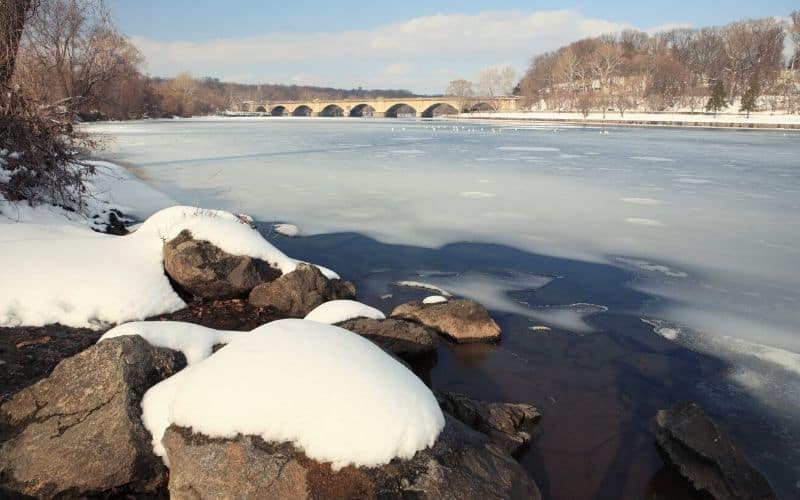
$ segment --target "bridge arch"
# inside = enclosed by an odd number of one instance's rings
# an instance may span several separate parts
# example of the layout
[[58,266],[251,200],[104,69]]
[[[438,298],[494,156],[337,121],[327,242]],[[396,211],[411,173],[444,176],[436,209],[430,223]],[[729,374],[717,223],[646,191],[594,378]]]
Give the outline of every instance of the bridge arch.
[[271,117],[272,116],[285,116],[289,114],[287,109],[286,106],[280,105],[277,106],[273,107],[270,112]]
[[416,116],[417,112],[413,107],[405,103],[398,103],[391,106],[386,110],[385,115],[386,117],[401,118],[410,118]]
[[349,116],[354,117],[373,117],[376,111],[374,107],[364,103],[355,106],[350,110]]
[[469,111],[472,112],[495,111],[497,110],[495,105],[491,103],[482,101],[473,104],[469,106]]
[[299,105],[292,111],[291,115],[294,116],[310,116],[313,114],[313,110],[309,106],[305,105]]
[[334,104],[329,104],[322,109],[319,114],[320,116],[331,117],[340,117],[345,116],[344,110],[341,106]]
[[453,115],[458,114],[459,111],[453,106],[447,103],[435,103],[427,108],[422,112],[421,117],[425,118],[429,118],[437,116],[448,115]]
[[258,106],[255,108],[255,112],[264,113],[268,112],[264,106]]

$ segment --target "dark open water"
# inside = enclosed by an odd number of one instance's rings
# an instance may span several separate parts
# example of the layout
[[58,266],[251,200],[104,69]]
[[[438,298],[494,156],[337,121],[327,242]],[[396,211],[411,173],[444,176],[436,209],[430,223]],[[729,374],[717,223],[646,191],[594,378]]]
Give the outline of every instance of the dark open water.
[[[523,316],[491,311],[504,331],[500,344],[457,345],[444,341],[431,364],[417,368],[432,387],[461,392],[480,399],[532,403],[542,411],[541,432],[531,447],[518,458],[534,478],[547,499],[610,498],[681,498],[686,486],[664,467],[654,442],[654,412],[684,400],[696,400],[735,437],[783,498],[796,498],[798,491],[796,473],[798,451],[785,444],[784,437],[797,431],[786,427],[779,415],[765,415],[766,409],[741,391],[733,389],[725,375],[730,367],[717,359],[679,346],[658,336],[631,311],[641,310],[648,301],[657,300],[625,286],[635,277],[621,268],[532,254],[506,246],[470,243],[451,244],[439,249],[385,244],[353,232],[296,238],[287,238],[262,230],[286,254],[333,268],[343,277],[356,283],[360,300],[388,313],[396,304],[430,295],[430,291],[390,286],[394,281],[412,279],[425,281],[416,274],[419,269],[433,269],[443,273],[477,272],[500,276],[523,273],[561,277],[537,291],[516,293],[514,298],[530,305],[589,303],[605,305],[609,310],[586,319],[597,331],[580,335],[557,329],[544,332],[530,331],[531,320]],[[387,285],[392,295],[386,299]]]

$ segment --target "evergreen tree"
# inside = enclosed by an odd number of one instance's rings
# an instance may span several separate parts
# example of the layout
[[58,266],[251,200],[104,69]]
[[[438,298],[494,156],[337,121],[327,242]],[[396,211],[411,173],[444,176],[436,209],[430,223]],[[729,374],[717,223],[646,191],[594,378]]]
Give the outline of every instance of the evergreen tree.
[[711,91],[711,95],[706,106],[707,111],[713,111],[715,116],[718,111],[727,107],[728,105],[726,100],[727,96],[722,80],[717,80],[714,84]]
[[749,119],[750,112],[757,110],[757,100],[761,92],[760,85],[757,79],[753,78],[750,82],[748,89],[745,92],[742,97],[740,111],[746,111],[747,115]]

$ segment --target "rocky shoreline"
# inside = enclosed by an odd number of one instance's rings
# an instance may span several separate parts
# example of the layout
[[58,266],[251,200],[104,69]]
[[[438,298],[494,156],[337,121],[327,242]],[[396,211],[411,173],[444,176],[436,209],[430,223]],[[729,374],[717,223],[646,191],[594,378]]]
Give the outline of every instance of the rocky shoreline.
[[[187,358],[177,350],[153,346],[139,336],[122,336],[95,343],[102,331],[51,325],[37,328],[5,328],[0,330],[0,365],[2,402],[0,409],[0,494],[23,497],[65,497],[141,495],[183,498],[258,498],[271,497],[318,498],[389,497],[540,498],[539,488],[513,456],[526,447],[533,446],[541,413],[529,404],[477,401],[465,395],[432,389],[445,416],[445,426],[434,445],[419,451],[409,461],[397,458],[382,466],[333,468],[330,464],[312,459],[290,442],[267,442],[257,436],[209,437],[173,423],[161,439],[169,461],[169,473],[150,445],[150,436],[142,423],[141,400],[148,389],[186,367]],[[220,330],[247,331],[283,318],[303,318],[324,303],[353,300],[358,294],[352,282],[325,276],[319,267],[302,263],[286,274],[265,261],[244,255],[233,255],[185,231],[163,244],[164,270],[178,293],[187,301],[187,307],[149,320],[188,322]],[[696,405],[683,405],[657,415],[658,432],[654,436],[667,462],[692,483],[696,491],[717,498],[776,498],[769,485],[726,436]],[[416,372],[422,360],[434,356],[440,342],[499,342],[502,332],[483,306],[473,301],[449,298],[443,301],[414,301],[396,307],[387,318],[352,317],[334,323],[369,340]]]

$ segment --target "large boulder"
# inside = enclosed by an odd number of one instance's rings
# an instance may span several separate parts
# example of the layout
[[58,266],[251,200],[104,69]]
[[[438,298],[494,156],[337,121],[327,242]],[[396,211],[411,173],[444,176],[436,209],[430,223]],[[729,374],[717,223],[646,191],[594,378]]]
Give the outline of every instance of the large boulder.
[[355,298],[356,292],[355,287],[352,283],[338,279],[327,279],[317,267],[306,263],[299,263],[295,270],[284,275],[273,281],[256,286],[250,293],[249,301],[251,305],[264,307],[268,306],[287,316],[300,318],[304,317],[315,308],[325,302],[332,300]]
[[500,337],[501,329],[482,305],[470,300],[461,299],[442,302],[425,304],[421,301],[414,301],[399,305],[390,313],[391,317],[417,322],[434,329],[456,342],[497,341]]
[[152,493],[164,487],[166,476],[162,460],[153,454],[151,436],[141,422],[141,399],[147,389],[181,369],[186,365],[183,354],[167,349],[154,348],[139,336],[126,336],[103,341],[78,354],[59,363],[50,376],[21,391],[0,407],[0,419],[7,434],[0,450],[0,498],[3,491],[38,497],[75,496],[113,491],[119,493]]
[[541,415],[537,408],[529,404],[521,403],[500,403],[475,400],[463,394],[440,391],[434,391],[441,409],[475,430],[487,435],[492,442],[510,454],[515,453],[530,442],[532,432],[540,419]]
[[435,332],[428,328],[419,324],[397,319],[387,319],[381,320],[366,318],[356,318],[339,323],[336,325],[365,337],[385,350],[403,358],[414,358],[435,352],[438,345],[438,340]]
[[209,438],[174,425],[168,428],[162,441],[166,449],[170,465],[169,495],[174,499],[203,498],[397,498],[406,497],[438,499],[443,498],[485,499],[504,498],[539,499],[540,495],[537,486],[518,463],[483,436],[450,417],[446,417],[446,425],[433,447],[420,451],[410,460],[394,460],[385,466],[368,468],[349,466],[334,472],[328,463],[320,463],[310,459],[301,451],[288,443],[268,443],[257,437],[240,435],[232,439]]
[[195,297],[211,299],[226,299],[246,295],[258,284],[274,280],[281,275],[281,271],[272,267],[268,262],[247,256],[228,254],[207,240],[195,240],[190,231],[185,230],[163,245],[164,266],[167,274],[181,289]]
[[741,450],[723,430],[695,403],[685,402],[667,410],[659,410],[655,420],[659,428],[656,435],[657,444],[664,453],[666,460],[677,468],[681,475],[687,478],[696,490],[718,499],[778,499],[767,480],[749,462]]

